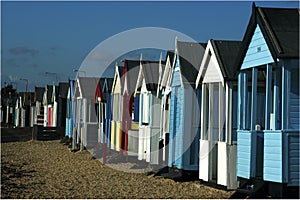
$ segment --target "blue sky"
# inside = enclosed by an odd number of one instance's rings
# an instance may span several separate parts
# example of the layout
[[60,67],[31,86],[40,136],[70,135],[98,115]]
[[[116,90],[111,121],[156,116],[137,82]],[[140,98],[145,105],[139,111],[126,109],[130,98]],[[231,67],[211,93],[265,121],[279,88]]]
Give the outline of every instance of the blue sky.
[[[141,2],[36,2],[5,2],[1,1],[1,32],[2,36],[1,47],[1,85],[5,82],[16,82],[19,91],[24,91],[26,83],[18,79],[24,78],[29,80],[29,87],[32,92],[35,86],[44,86],[51,83],[55,80],[55,76],[45,74],[45,72],[53,72],[57,74],[58,81],[65,81],[76,76],[72,69],[78,69],[85,58],[98,44],[110,37],[123,31],[135,28],[148,27],[159,27],[166,28],[181,32],[198,41],[205,42],[210,39],[241,40],[251,15],[252,2],[248,1],[236,2]],[[255,4],[264,7],[299,7],[298,1],[270,2],[259,2]]]

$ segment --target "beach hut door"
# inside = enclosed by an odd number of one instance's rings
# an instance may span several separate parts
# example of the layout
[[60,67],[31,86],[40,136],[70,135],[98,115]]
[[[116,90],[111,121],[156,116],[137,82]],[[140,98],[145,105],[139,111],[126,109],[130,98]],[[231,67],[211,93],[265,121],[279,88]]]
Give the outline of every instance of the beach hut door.
[[52,110],[53,112],[52,107],[51,105],[49,108],[48,106],[48,126],[52,126]]

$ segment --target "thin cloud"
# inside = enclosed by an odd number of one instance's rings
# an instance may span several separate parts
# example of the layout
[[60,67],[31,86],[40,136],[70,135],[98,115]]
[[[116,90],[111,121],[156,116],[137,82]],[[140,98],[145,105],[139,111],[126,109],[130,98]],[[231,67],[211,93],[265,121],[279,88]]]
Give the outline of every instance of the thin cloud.
[[16,47],[9,49],[9,52],[14,55],[18,55],[31,54],[33,56],[37,55],[39,52],[38,50],[29,48],[27,47]]

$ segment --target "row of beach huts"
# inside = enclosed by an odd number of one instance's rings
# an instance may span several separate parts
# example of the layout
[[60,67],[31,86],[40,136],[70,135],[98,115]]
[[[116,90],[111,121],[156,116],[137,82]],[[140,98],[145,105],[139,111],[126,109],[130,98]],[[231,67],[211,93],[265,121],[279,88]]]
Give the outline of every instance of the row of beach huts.
[[67,95],[69,84],[68,82],[61,82],[56,85],[47,85],[44,87],[36,87],[34,92],[18,92],[10,84],[5,88],[3,89],[1,99],[1,122],[3,126],[12,127],[32,127],[35,125],[40,125],[46,127],[65,127],[66,117],[66,109]]
[[[161,57],[159,61],[143,60],[129,60],[125,58],[122,63],[116,64],[114,77],[87,77],[77,76],[76,80],[70,80],[64,88],[64,106],[59,106],[58,100],[59,95],[52,95],[60,91],[58,86],[48,86],[40,98],[36,97],[35,123],[47,126],[56,126],[61,123],[65,126],[66,136],[72,139],[71,148],[84,147],[88,149],[102,144],[111,151],[118,152],[125,156],[132,156],[154,165],[166,164],[170,169],[199,172],[199,180],[233,189],[238,189],[251,193],[265,187],[271,195],[281,196],[286,188],[300,187],[299,136],[300,132],[299,65],[299,9],[271,8],[256,7],[253,3],[252,14],[242,41],[210,40],[206,43],[185,42],[175,39],[175,48],[166,52],[166,57]],[[65,109],[61,122],[56,117]],[[35,93],[39,93],[37,87]]]

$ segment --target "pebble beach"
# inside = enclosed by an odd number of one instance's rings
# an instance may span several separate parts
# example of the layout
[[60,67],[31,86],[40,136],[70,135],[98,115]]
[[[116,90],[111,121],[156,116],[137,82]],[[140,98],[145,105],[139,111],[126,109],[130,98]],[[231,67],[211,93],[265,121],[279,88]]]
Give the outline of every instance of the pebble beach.
[[1,198],[24,198],[28,199],[37,198],[65,198],[69,199],[80,198],[111,198],[115,199],[158,198],[182,198],[186,199],[213,198],[228,198],[232,195],[234,191],[227,191],[217,189],[203,185],[198,181],[177,181],[159,176],[155,176],[144,173],[133,173],[121,171],[103,164],[99,160],[92,157],[89,151],[82,151],[72,152],[58,140],[50,141],[34,141],[30,141],[1,143]]

